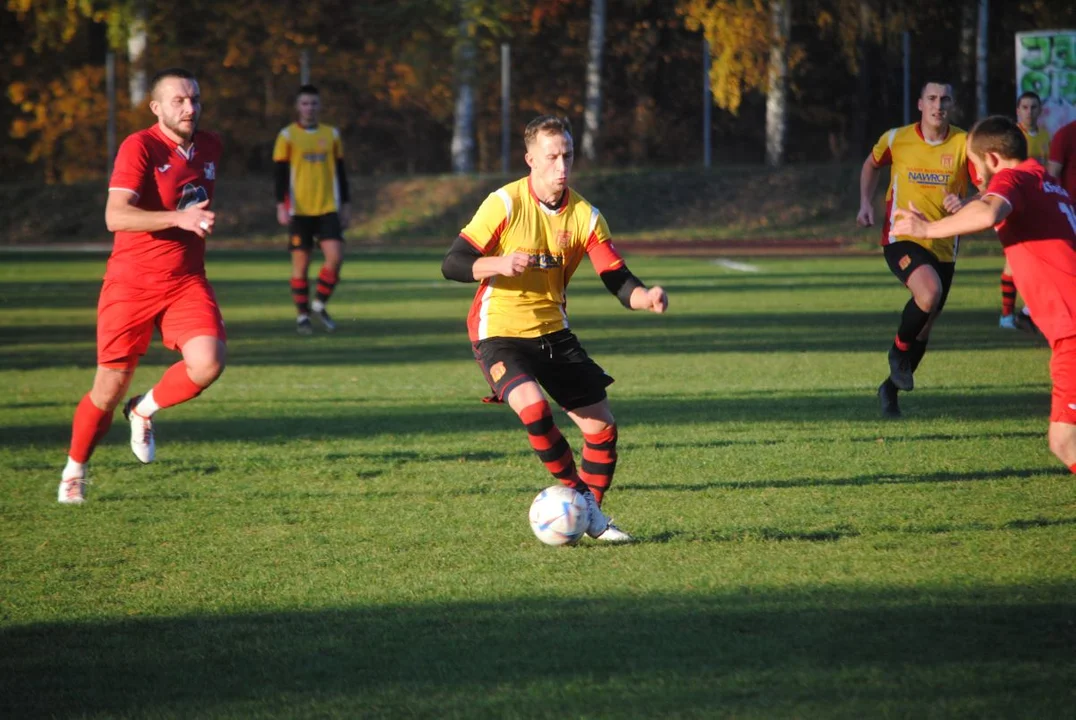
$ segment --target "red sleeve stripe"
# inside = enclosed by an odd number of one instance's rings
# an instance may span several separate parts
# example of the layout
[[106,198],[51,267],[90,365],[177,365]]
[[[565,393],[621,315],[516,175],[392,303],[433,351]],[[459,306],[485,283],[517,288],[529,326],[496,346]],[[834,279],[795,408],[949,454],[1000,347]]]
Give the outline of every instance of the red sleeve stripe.
[[596,236],[593,232],[587,242],[587,253],[596,271],[599,275],[610,270],[616,269],[625,263],[611,242],[596,242]]

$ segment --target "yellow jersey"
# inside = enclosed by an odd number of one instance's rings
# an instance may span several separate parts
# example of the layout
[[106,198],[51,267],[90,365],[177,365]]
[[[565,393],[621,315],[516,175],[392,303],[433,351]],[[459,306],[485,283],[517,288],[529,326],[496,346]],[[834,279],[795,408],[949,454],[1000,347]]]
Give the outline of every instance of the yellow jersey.
[[942,206],[945,195],[951,193],[963,197],[969,188],[968,164],[966,157],[966,131],[950,125],[945,139],[935,142],[925,140],[918,122],[911,125],[891,129],[881,136],[871,152],[875,166],[891,165],[891,179],[886,195],[886,216],[883,226],[882,245],[905,240],[917,243],[929,250],[942,262],[955,262],[959,241],[958,237],[927,239],[892,235],[890,231],[895,212],[898,208],[906,210],[910,201],[932,222],[948,215]]
[[289,195],[289,207],[291,215],[306,216],[318,216],[339,211],[340,206],[340,184],[337,175],[337,161],[343,158],[343,147],[338,131],[332,126],[320,124],[313,128],[305,128],[297,123],[292,123],[280,131],[276,140],[273,153],[273,162],[288,162],[290,166]]
[[1046,168],[1049,153],[1051,137],[1048,131],[1044,127],[1040,126],[1036,132],[1032,133],[1022,125],[1019,125],[1024,134],[1027,141],[1028,149],[1028,157],[1036,160]]
[[[554,210],[540,202],[531,190],[530,179],[526,177],[503,187],[490,194],[460,234],[485,256],[502,256],[521,251],[530,254],[530,265],[517,277],[495,276],[481,280],[468,316],[468,331],[472,342],[492,337],[534,338],[568,328],[566,309],[566,288],[583,257],[598,246],[611,242],[608,225],[598,209],[570,189],[566,189],[560,205]],[[623,264],[618,256],[603,271]],[[607,253],[596,253],[595,256],[611,256]]]

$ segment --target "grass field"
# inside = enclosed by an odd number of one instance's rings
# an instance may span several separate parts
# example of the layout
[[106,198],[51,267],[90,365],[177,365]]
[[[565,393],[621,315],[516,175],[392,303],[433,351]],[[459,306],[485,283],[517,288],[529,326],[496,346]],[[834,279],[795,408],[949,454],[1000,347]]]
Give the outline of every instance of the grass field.
[[[525,517],[531,497],[550,482],[508,410],[479,403],[485,387],[470,355],[463,322],[473,289],[440,280],[438,252],[354,253],[334,304],[338,335],[295,336],[282,254],[211,254],[209,266],[229,327],[230,368],[202,398],[159,414],[157,463],[139,466],[119,421],[94,457],[87,505],[60,507],[55,498],[74,405],[90,385],[94,357],[94,309],[103,255],[5,254],[0,265],[0,717],[279,718],[365,717],[490,718],[921,718],[1072,717],[1076,692],[1076,484],[1045,446],[1050,384],[1044,341],[996,329],[999,257],[965,261],[901,422],[881,421],[875,395],[904,293],[878,257],[751,260],[760,272],[738,272],[705,260],[630,257],[635,273],[669,289],[672,310],[665,316],[626,313],[584,266],[570,291],[572,323],[589,352],[618,380],[609,392],[621,427],[620,466],[605,509],[641,541],[631,546],[542,547],[532,536]],[[134,386],[143,392],[175,358],[155,345]],[[568,438],[578,450],[580,434],[558,413]]]

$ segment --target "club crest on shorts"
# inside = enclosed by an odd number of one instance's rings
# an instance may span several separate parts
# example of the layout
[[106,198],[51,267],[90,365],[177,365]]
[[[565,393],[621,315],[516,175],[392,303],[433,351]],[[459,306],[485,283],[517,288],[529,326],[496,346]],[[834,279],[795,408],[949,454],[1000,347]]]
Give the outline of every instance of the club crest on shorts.
[[940,158],[942,168],[946,170],[950,170],[954,169],[955,165],[955,159],[954,155],[950,154],[943,154]]
[[206,162],[204,165],[204,176],[206,180],[215,180],[215,162]]
[[558,248],[565,249],[569,247],[572,239],[572,233],[567,230],[558,230],[556,236],[556,241]]
[[302,243],[302,240],[300,236],[296,234],[291,236],[291,245],[294,247],[300,247]]
[[901,270],[906,270],[912,261],[909,255],[904,255],[900,260],[898,264]]
[[490,369],[490,376],[494,383],[498,382],[506,374],[506,368],[503,362],[496,362]]

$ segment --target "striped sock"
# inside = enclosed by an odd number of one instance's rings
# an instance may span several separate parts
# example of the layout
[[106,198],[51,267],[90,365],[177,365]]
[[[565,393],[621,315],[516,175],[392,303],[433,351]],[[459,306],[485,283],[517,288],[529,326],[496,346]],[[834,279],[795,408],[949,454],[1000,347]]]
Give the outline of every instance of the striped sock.
[[563,484],[583,492],[587,489],[580,479],[575,463],[573,453],[570,446],[554,422],[548,402],[543,400],[521,409],[519,416],[526,428],[530,444],[549,472]]
[[327,302],[331,296],[339,280],[339,276],[338,272],[324,265],[319,272],[317,280],[316,298],[323,303]]
[[610,487],[616,467],[617,459],[617,442],[618,436],[616,424],[603,431],[593,434],[584,434],[584,445],[580,473],[580,477],[594,495],[596,500],[600,506],[604,494]]
[[291,278],[290,284],[293,301],[300,315],[308,315],[310,311],[309,302],[309,284],[307,278]]
[[1002,273],[1000,277],[1001,294],[1002,300],[1001,312],[1002,316],[1007,316],[1012,315],[1015,307],[1016,299],[1016,289],[1013,276],[1008,274]]

